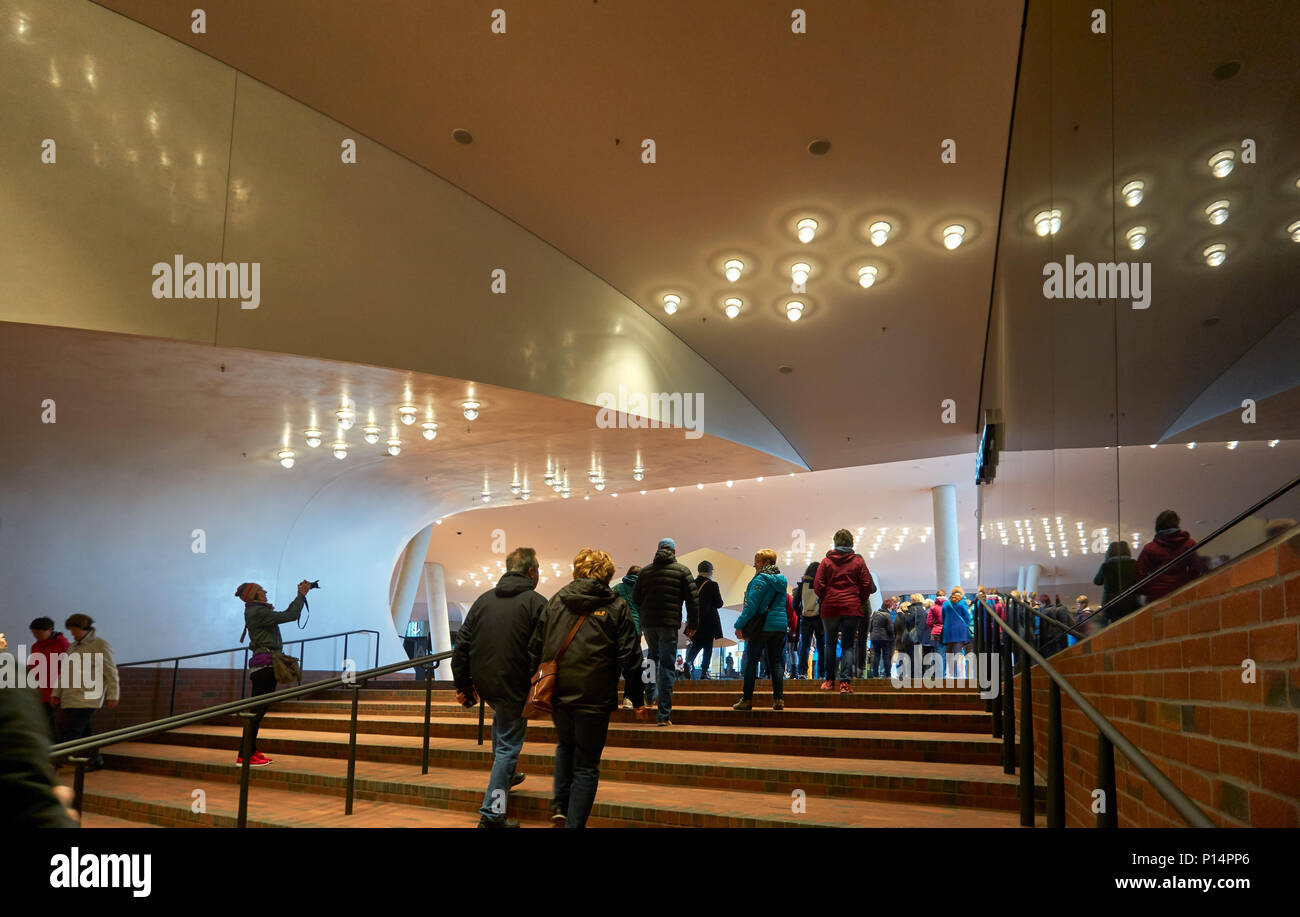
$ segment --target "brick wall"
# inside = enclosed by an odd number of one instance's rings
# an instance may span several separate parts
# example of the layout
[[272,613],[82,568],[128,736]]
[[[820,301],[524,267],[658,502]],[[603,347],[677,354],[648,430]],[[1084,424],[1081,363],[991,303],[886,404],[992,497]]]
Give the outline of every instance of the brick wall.
[[[1300,668],[1296,659],[1300,632],[1300,531],[1297,527],[1199,581],[1153,603],[1050,660],[1053,666],[1219,826],[1300,827]],[[1067,825],[1094,826],[1091,794],[1096,785],[1097,734],[1092,724],[1064,694],[1062,710]],[[1183,826],[1183,820],[1116,750],[1116,782],[1119,826]],[[1032,694],[1038,774],[1046,776],[1048,679],[1034,672]],[[1254,682],[1243,682],[1243,660],[1256,663]]]

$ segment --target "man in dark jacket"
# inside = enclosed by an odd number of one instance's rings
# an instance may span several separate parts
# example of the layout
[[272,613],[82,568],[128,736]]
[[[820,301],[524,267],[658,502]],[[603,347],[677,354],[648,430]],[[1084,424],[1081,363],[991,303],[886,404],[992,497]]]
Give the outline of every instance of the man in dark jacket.
[[471,707],[480,697],[493,708],[493,764],[480,813],[480,828],[518,827],[517,821],[505,818],[509,789],[525,778],[515,773],[528,722],[521,713],[531,682],[529,644],[546,599],[535,591],[539,576],[539,564],[533,548],[517,548],[507,557],[506,572],[495,587],[476,598],[457,634],[452,660],[452,672],[459,702]]
[[687,567],[676,560],[675,541],[666,537],[659,542],[654,559],[642,569],[634,589],[634,600],[639,608],[642,631],[647,643],[654,674],[658,707],[657,726],[671,726],[672,687],[675,674],[675,658],[678,632],[681,628],[683,602],[687,610],[686,637],[692,637],[697,632],[699,617],[699,601],[695,583]]
[[1138,582],[1137,564],[1131,555],[1131,549],[1126,541],[1114,541],[1109,544],[1106,558],[1101,565],[1093,583],[1103,587],[1101,606],[1106,612],[1105,619],[1107,623],[1119,620],[1137,608],[1137,594],[1132,595],[1117,603],[1110,603]]
[[700,616],[698,629],[692,638],[684,660],[688,677],[698,653],[703,652],[701,679],[708,679],[714,641],[723,637],[719,611],[723,604],[719,586],[713,579],[713,565],[708,560],[700,562],[697,567],[698,574],[694,581],[699,599]]
[[[1197,543],[1186,531],[1181,530],[1179,516],[1174,510],[1166,510],[1159,514],[1155,522],[1155,536],[1142,549],[1137,561],[1137,572],[1139,579],[1150,575],[1186,551],[1195,548]],[[1187,558],[1159,575],[1141,589],[1146,601],[1150,602],[1172,592],[1204,573],[1204,562],[1199,555],[1192,553]]]

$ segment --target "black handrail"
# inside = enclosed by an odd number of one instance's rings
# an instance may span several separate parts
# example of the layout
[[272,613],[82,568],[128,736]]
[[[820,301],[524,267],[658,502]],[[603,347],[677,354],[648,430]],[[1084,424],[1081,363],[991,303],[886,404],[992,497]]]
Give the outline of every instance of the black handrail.
[[[245,654],[243,669],[247,670],[249,646],[241,646],[236,648],[196,653],[150,660],[135,661],[115,664],[119,668],[166,662],[173,662],[172,681],[168,716],[174,715],[180,661],[207,656],[241,652]],[[379,632],[371,629],[359,629],[350,631],[292,641],[298,643],[300,650],[300,662],[305,656],[305,643],[340,637],[344,637],[344,658],[347,658],[348,637],[353,634],[373,634],[375,638],[375,666],[379,664]],[[241,699],[245,687],[241,681]]]
[[[229,715],[240,715],[245,721],[241,745],[240,803],[237,823],[239,827],[246,827],[248,785],[251,766],[251,732],[253,713],[257,708],[287,700],[304,698],[323,691],[343,687],[353,688],[345,814],[351,814],[355,776],[356,734],[358,709],[356,692],[367,680],[421,666],[436,668],[441,661],[451,658],[452,650],[358,672],[347,672],[343,675],[250,698],[225,703],[73,741],[56,744],[50,748],[51,761],[57,761],[66,757],[76,765],[73,809],[82,809],[85,769],[100,748]],[[429,709],[427,697],[430,686],[426,686],[426,713],[425,726],[426,744],[429,728]]]
[[[998,653],[1002,662],[999,695],[1003,697],[1004,770],[1012,774],[1015,765],[1004,750],[1010,747],[1014,699],[1014,676],[1010,663],[1010,649],[1013,641],[1024,655],[1027,664],[1021,666],[1020,766],[1021,770],[1021,825],[1034,827],[1033,793],[1034,749],[1031,688],[1031,668],[1036,664],[1051,680],[1048,726],[1048,827],[1064,827],[1064,764],[1059,692],[1064,692],[1098,729],[1098,786],[1103,792],[1103,808],[1098,814],[1098,827],[1117,826],[1117,800],[1114,788],[1114,750],[1118,749],[1189,825],[1195,827],[1214,827],[1214,823],[1105,717],[1101,714],[1053,667],[1031,645],[1010,623],[1017,606],[1028,607],[1020,600],[1005,596],[1003,601],[1009,615],[1006,621],[977,602],[976,613],[1001,631],[1002,638],[998,643]],[[1026,614],[1022,619],[1027,631],[1029,618]]]

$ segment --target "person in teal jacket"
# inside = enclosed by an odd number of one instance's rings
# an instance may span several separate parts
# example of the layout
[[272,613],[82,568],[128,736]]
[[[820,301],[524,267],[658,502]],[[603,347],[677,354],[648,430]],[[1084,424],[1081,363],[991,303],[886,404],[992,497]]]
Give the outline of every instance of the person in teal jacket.
[[[613,592],[624,599],[629,608],[637,639],[640,640],[642,633],[639,617],[639,610],[633,599],[633,592],[641,569],[640,565],[632,565],[620,582],[612,587]],[[625,686],[621,708],[631,710],[636,706],[630,698]],[[647,700],[654,698],[652,694],[647,696]]]
[[775,565],[776,551],[764,548],[756,554],[754,561],[755,574],[746,589],[743,610],[736,623],[736,637],[749,641],[751,651],[746,654],[742,697],[732,708],[736,710],[752,710],[752,698],[760,655],[765,653],[773,684],[774,710],[784,710],[782,683],[782,654],[789,624],[786,603],[787,580]]

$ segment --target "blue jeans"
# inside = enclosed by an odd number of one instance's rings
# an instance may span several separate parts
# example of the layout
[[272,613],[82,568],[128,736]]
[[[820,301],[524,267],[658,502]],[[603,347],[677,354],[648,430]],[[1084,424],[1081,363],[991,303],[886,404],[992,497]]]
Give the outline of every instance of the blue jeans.
[[693,637],[685,657],[685,663],[687,670],[691,669],[698,654],[702,651],[703,655],[701,666],[701,678],[708,678],[713,649],[713,639],[698,640]]
[[871,640],[873,652],[873,659],[869,677],[875,677],[886,678],[890,676],[890,661],[892,656],[894,641]]
[[674,626],[652,626],[643,628],[643,633],[647,641],[650,659],[654,662],[658,722],[664,722],[670,718],[672,704],[673,684],[676,676],[675,667],[678,628]]
[[799,631],[800,637],[798,667],[798,678],[804,678],[808,670],[808,662],[812,644],[812,638],[815,634],[817,646],[818,671],[814,672],[815,677],[821,677],[821,670],[824,666],[825,650],[824,628],[822,627],[820,618],[801,617],[799,623]]
[[781,654],[786,637],[785,633],[771,633],[763,632],[747,642],[747,647],[742,694],[745,699],[752,699],[756,673],[760,657],[766,658],[771,676],[774,699],[782,699],[783,693]]
[[501,820],[505,818],[510,786],[524,741],[528,721],[522,715],[522,705],[504,701],[493,704],[492,738],[494,758],[488,785],[480,811],[481,815],[492,820]]
[[[96,713],[98,708],[63,708],[65,717],[64,727],[58,738],[59,743],[86,738],[92,734],[91,718]],[[93,763],[97,766],[103,766],[104,760],[100,750],[96,748]]]
[[584,828],[595,800],[599,778],[599,764],[607,736],[609,713],[594,714],[574,711],[563,707],[555,707],[552,717],[557,733],[553,796],[553,804],[566,815],[566,828]]
[[[851,677],[854,653],[854,637],[860,618],[853,616],[823,618],[826,633],[825,652],[825,680],[833,682],[837,680],[848,681]],[[836,650],[837,643],[842,641],[842,648],[837,669]]]

